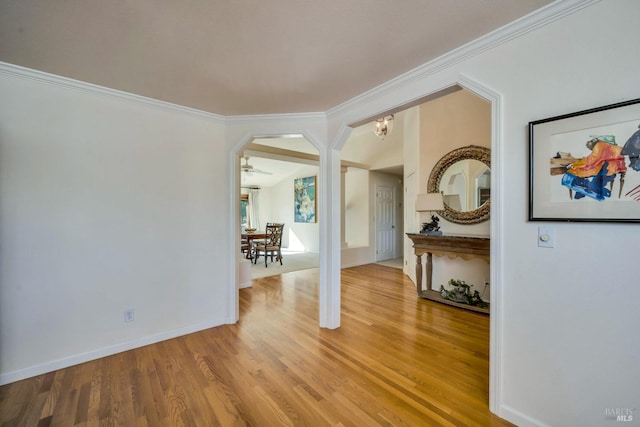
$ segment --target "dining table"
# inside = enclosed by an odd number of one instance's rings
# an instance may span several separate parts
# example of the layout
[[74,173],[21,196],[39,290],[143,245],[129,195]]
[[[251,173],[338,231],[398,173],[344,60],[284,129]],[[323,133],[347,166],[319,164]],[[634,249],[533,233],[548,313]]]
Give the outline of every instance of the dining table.
[[241,238],[247,240],[247,245],[248,243],[249,249],[244,257],[247,259],[251,259],[251,253],[252,241],[255,240],[267,239],[267,234],[264,232],[253,231],[255,232],[246,232],[241,234]]

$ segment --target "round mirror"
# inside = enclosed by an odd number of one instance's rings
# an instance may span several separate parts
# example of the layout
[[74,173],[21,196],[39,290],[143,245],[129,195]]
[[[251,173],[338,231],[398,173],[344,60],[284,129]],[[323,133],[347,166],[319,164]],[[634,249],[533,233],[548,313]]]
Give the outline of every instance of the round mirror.
[[447,154],[437,162],[432,171],[428,183],[428,193],[441,192],[443,195],[445,210],[440,212],[440,216],[451,222],[462,224],[473,224],[489,220],[490,208],[490,150],[484,147],[474,146],[458,148]]

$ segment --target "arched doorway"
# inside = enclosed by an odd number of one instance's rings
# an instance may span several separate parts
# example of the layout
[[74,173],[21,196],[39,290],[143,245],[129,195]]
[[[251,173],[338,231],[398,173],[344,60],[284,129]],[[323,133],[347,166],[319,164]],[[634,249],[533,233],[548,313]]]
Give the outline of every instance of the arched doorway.
[[[490,369],[489,402],[491,410],[495,412],[498,406],[498,402],[501,366],[502,362],[499,350],[502,346],[502,326],[500,322],[502,293],[500,268],[501,256],[501,235],[502,225],[500,212],[501,198],[499,185],[501,180],[500,147],[501,112],[501,98],[499,94],[467,78],[459,77],[458,81],[439,91],[435,90],[429,95],[400,107],[382,112],[351,124],[352,128],[372,123],[376,117],[405,110],[430,100],[458,90],[465,89],[474,95],[483,99],[489,103],[490,116],[486,124],[489,129],[489,143],[492,153],[492,169],[489,181],[484,183],[491,188],[491,216],[488,226],[487,235],[491,236],[491,261],[489,275],[489,286],[492,303],[490,321],[490,355],[489,359]],[[412,189],[414,193],[405,197],[404,205],[409,208],[415,199],[415,195],[420,191],[419,184],[424,177],[420,178],[416,170],[408,170],[405,162],[404,180],[405,190]],[[405,267],[410,275],[414,269],[410,242],[405,248]],[[337,139],[331,147],[338,157],[348,140],[347,135]],[[340,241],[332,241],[332,247],[334,251],[338,250]],[[337,175],[338,171],[338,163],[333,163],[332,174]],[[407,212],[408,217],[414,217],[416,212]],[[479,197],[488,197],[488,193],[484,191]],[[334,223],[339,220],[338,215],[334,213]],[[339,309],[335,310],[334,316],[339,316]],[[404,221],[406,225],[411,226],[411,221]],[[334,199],[332,204],[336,205],[339,201]],[[471,145],[472,140],[463,145]],[[415,160],[422,162],[422,158]],[[418,231],[412,228],[411,232]],[[417,157],[414,151],[413,156]]]
[[[233,241],[239,242],[241,236],[249,226],[263,232],[267,223],[279,223],[284,224],[282,236],[282,263],[273,263],[263,257],[257,263],[252,252],[237,249],[233,258],[237,271],[236,276],[237,288],[251,287],[251,279],[293,271],[297,269],[318,267],[319,261],[320,221],[317,215],[309,215],[302,220],[295,215],[294,185],[296,181],[313,181],[314,187],[321,175],[319,150],[307,139],[301,135],[279,135],[252,137],[243,143],[239,143],[231,155],[234,168],[232,217]],[[238,298],[236,290],[232,288],[230,298],[237,310]],[[311,201],[315,210],[320,202],[316,194],[312,193]]]

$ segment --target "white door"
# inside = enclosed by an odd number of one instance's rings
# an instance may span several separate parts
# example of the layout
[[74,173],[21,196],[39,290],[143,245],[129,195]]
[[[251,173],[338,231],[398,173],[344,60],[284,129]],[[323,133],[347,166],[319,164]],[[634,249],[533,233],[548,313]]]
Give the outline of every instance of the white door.
[[395,224],[395,193],[393,187],[378,185],[376,187],[376,261],[381,261],[395,258],[396,235]]

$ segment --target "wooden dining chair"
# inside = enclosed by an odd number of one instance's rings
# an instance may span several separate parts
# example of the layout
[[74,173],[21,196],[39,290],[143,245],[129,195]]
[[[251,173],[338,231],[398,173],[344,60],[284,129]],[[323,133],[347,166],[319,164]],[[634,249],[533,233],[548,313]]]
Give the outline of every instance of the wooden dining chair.
[[246,258],[251,258],[251,248],[250,248],[248,239],[244,238],[241,238],[241,250],[242,254],[244,254]]
[[267,258],[269,254],[272,263],[275,256],[282,266],[282,258],[281,247],[284,224],[282,223],[268,223],[266,227],[266,238],[260,242],[256,242],[253,248],[254,252],[254,264],[257,264],[258,257],[262,254],[265,260],[265,267],[267,267]]

